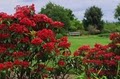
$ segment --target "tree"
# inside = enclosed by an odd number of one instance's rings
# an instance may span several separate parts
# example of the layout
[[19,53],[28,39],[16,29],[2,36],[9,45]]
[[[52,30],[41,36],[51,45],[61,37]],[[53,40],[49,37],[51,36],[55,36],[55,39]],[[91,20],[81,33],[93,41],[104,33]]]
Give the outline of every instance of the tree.
[[64,27],[65,31],[68,31],[70,27],[71,26],[70,21],[74,19],[74,14],[71,13],[73,12],[69,9],[66,9],[63,7],[59,5],[54,4],[50,2],[46,5],[46,6],[42,8],[40,13],[45,14],[54,20],[60,21],[64,23],[65,26]]
[[71,31],[84,30],[81,20],[80,22],[76,17],[75,19],[71,21],[71,25],[69,30]]
[[118,5],[117,6],[115,10],[115,14],[114,15],[115,19],[118,19],[120,22],[120,4]]
[[83,25],[86,31],[87,29],[88,31],[88,27],[91,26],[92,26],[97,30],[101,31],[103,28],[103,20],[101,19],[103,15],[101,9],[95,6],[93,6],[89,8],[85,11],[83,22]]

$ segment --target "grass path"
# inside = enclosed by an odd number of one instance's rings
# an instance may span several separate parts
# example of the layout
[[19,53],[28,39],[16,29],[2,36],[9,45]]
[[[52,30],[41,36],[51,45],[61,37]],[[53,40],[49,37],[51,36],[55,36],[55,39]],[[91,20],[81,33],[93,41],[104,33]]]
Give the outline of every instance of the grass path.
[[71,41],[71,47],[70,48],[73,53],[76,49],[78,49],[79,46],[86,45],[94,46],[95,43],[105,44],[104,45],[109,43],[110,42],[109,38],[105,37],[100,37],[96,35],[92,35],[88,36],[69,36],[68,39],[70,43]]

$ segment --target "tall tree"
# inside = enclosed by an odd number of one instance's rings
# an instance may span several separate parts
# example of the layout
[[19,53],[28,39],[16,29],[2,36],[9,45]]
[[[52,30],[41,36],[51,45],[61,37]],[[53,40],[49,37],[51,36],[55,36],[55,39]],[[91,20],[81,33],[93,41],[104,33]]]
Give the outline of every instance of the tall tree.
[[100,8],[96,7],[97,6],[93,6],[87,9],[86,10],[84,16],[83,23],[83,27],[84,25],[85,30],[88,30],[88,27],[92,25],[93,26],[95,27],[93,28],[97,28],[96,29],[101,31],[103,28],[103,20],[101,19],[103,15],[103,14]]
[[70,9],[66,9],[63,7],[59,5],[57,5],[53,3],[49,2],[46,6],[42,8],[40,13],[45,14],[54,20],[60,21],[64,23],[65,27],[63,28],[67,31],[68,31],[70,27],[70,21],[74,19],[74,15]]
[[75,19],[71,21],[71,25],[69,30],[72,31],[84,30],[81,20],[80,22],[76,17]]
[[120,22],[120,4],[118,5],[117,6],[115,10],[115,14],[114,15],[115,19],[118,19]]

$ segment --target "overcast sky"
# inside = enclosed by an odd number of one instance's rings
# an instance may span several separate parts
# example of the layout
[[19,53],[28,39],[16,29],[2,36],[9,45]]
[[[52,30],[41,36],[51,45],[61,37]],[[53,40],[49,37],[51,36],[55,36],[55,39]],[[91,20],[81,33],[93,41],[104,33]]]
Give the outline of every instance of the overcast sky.
[[56,4],[58,4],[66,8],[68,8],[72,10],[76,17],[80,20],[82,20],[83,19],[85,10],[90,7],[94,5],[95,5],[101,8],[103,12],[104,16],[103,15],[103,20],[113,22],[111,21],[116,21],[114,18],[114,12],[116,7],[120,2],[120,0],[0,0],[0,12],[5,12],[9,14],[13,14],[15,11],[14,9],[16,5],[28,5],[35,4],[36,12],[39,12],[41,8],[41,7],[45,6],[48,2],[52,2]]

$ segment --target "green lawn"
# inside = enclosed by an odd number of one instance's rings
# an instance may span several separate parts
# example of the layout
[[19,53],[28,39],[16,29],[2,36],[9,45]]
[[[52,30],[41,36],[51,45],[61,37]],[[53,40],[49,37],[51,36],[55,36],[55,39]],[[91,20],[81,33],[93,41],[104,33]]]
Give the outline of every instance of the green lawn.
[[106,44],[108,44],[110,42],[109,38],[105,37],[100,37],[96,35],[91,35],[87,36],[69,36],[68,39],[70,43],[71,41],[71,47],[70,48],[73,53],[76,49],[78,49],[79,46],[83,45],[87,45],[94,46],[95,43]]

